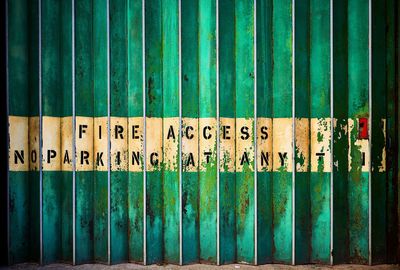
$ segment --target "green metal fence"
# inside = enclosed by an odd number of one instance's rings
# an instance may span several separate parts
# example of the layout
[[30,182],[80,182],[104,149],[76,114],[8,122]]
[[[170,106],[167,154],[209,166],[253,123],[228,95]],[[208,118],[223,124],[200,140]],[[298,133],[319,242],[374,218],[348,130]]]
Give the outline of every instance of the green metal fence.
[[399,132],[399,66],[398,57],[399,3],[395,0],[86,0],[8,0],[7,5],[7,33],[9,137],[8,210],[9,264],[24,262],[84,264],[96,262],[114,264],[125,262],[186,264],[197,263],[225,264],[236,262],[254,264],[278,263],[291,264],[321,263],[326,264],[356,263],[361,264],[396,263],[400,257]]

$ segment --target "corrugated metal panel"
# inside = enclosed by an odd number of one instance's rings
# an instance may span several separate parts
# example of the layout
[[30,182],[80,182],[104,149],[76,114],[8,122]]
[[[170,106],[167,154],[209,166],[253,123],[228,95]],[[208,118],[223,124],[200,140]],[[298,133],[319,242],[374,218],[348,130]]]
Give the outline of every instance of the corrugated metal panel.
[[188,264],[198,262],[217,264],[240,262],[252,264],[278,263],[293,264],[317,263],[328,264],[349,263],[372,264],[398,262],[399,243],[398,122],[398,65],[396,61],[398,40],[397,1],[331,0],[178,1],[172,0],[77,0],[65,1],[41,0],[8,0],[8,75],[10,148],[9,153],[9,256],[11,264],[30,261],[43,263],[64,262],[75,264],[95,262],[114,264],[123,262]]

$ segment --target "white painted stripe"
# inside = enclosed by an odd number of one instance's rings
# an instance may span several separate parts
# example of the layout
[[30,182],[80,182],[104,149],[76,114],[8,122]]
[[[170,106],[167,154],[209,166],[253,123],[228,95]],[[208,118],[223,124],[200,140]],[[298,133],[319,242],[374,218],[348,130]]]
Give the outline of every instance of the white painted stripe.
[[296,95],[295,86],[295,6],[296,0],[292,0],[292,58],[292,114],[292,153],[292,265],[295,265],[296,261],[295,254],[295,230],[296,226],[295,221],[295,174],[296,169],[295,156],[295,140],[296,136],[295,105],[295,93]]
[[183,246],[182,232],[183,228],[182,219],[182,213],[183,208],[182,203],[182,42],[182,31],[181,27],[182,27],[181,21],[182,19],[181,0],[179,0],[178,7],[178,30],[179,32],[178,36],[179,58],[179,72],[178,70],[179,76],[179,264],[182,265],[183,263],[183,249],[182,244]]
[[147,184],[146,177],[147,164],[146,159],[146,77],[145,66],[146,68],[145,61],[145,0],[142,0],[142,87],[143,113],[143,262],[145,266],[147,263],[147,252],[146,254],[147,246],[147,241],[146,226],[147,228],[146,217],[147,213],[146,212],[146,182]]
[[334,156],[333,152],[334,124],[334,107],[333,99],[334,95],[333,76],[333,0],[330,0],[330,100],[331,134],[331,140],[330,144],[331,150],[331,162],[330,167],[331,165],[330,186],[330,264],[333,265],[333,236],[334,238],[333,231],[333,192],[334,188],[333,177],[333,166]]
[[72,138],[72,167],[73,175],[72,192],[73,222],[72,226],[73,236],[73,254],[72,252],[73,260],[73,265],[77,264],[76,263],[76,99],[75,76],[75,0],[71,0],[72,8],[72,50],[72,133],[73,131]]
[[[371,158],[372,132],[371,134],[372,114],[373,116],[372,107],[372,5],[371,0],[369,0],[368,5],[368,49],[369,61],[368,78],[369,104],[368,103],[369,108],[368,129],[369,140],[368,147],[369,155]],[[372,232],[372,223],[371,214],[372,208],[371,210],[372,205],[371,186],[371,165],[372,163],[370,159],[369,165],[368,172],[369,170],[368,179],[368,237],[368,257],[369,265],[372,265],[372,238],[371,240]]]
[[38,23],[39,25],[38,30],[39,34],[38,55],[38,61],[39,69],[38,73],[39,87],[39,158],[40,156],[39,163],[39,189],[40,195],[39,193],[40,201],[40,264],[43,265],[43,204],[42,206],[43,200],[43,181],[42,148],[42,126],[43,128],[42,119],[42,58],[42,54],[41,50],[42,44],[42,40],[41,17],[42,13],[41,8],[42,7],[41,0],[38,0],[38,10],[39,16],[38,14],[39,19]]
[[110,215],[111,213],[111,197],[110,199],[111,191],[111,183],[110,179],[111,175],[111,157],[110,153],[111,149],[110,124],[110,98],[111,92],[110,85],[110,23],[110,19],[109,0],[107,0],[107,16],[106,20],[107,24],[107,152],[109,153],[107,156],[107,231],[108,237],[107,241],[108,243],[107,247],[108,263],[110,266],[111,262],[111,227],[110,229],[111,219]]
[[215,0],[216,2],[216,103],[217,125],[217,154],[216,152],[217,158],[217,265],[220,265],[220,127],[219,129],[220,123],[220,119],[219,96],[219,0]]
[[254,162],[254,217],[254,264],[258,266],[258,248],[257,250],[258,242],[258,225],[257,227],[258,218],[257,214],[258,210],[258,201],[257,192],[258,188],[257,173],[257,26],[256,20],[257,8],[257,0],[254,0],[253,17],[253,32],[254,40],[253,38],[254,54],[253,58],[254,64],[254,122],[254,151],[255,155]]

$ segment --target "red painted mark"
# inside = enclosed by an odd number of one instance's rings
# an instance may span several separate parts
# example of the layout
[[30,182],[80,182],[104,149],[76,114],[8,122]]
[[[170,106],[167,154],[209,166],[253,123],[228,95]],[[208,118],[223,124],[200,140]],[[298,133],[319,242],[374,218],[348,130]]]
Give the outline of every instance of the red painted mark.
[[368,139],[368,118],[359,118],[359,134],[358,138],[361,139]]

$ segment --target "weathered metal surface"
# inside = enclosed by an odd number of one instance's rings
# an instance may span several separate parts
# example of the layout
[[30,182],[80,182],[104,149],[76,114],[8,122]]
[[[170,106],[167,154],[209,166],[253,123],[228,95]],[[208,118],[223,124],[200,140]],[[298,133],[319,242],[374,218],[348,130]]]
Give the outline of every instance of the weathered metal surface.
[[260,264],[279,262],[287,264],[322,263],[369,263],[396,262],[398,249],[398,129],[395,48],[396,1],[390,0],[382,2],[357,0],[309,1],[238,1],[103,0],[54,2],[50,0],[30,1],[17,0],[8,4],[9,116],[9,180],[10,263],[29,261],[83,263],[98,262],[114,264],[123,262],[188,264],[198,262],[227,264],[233,262]]

